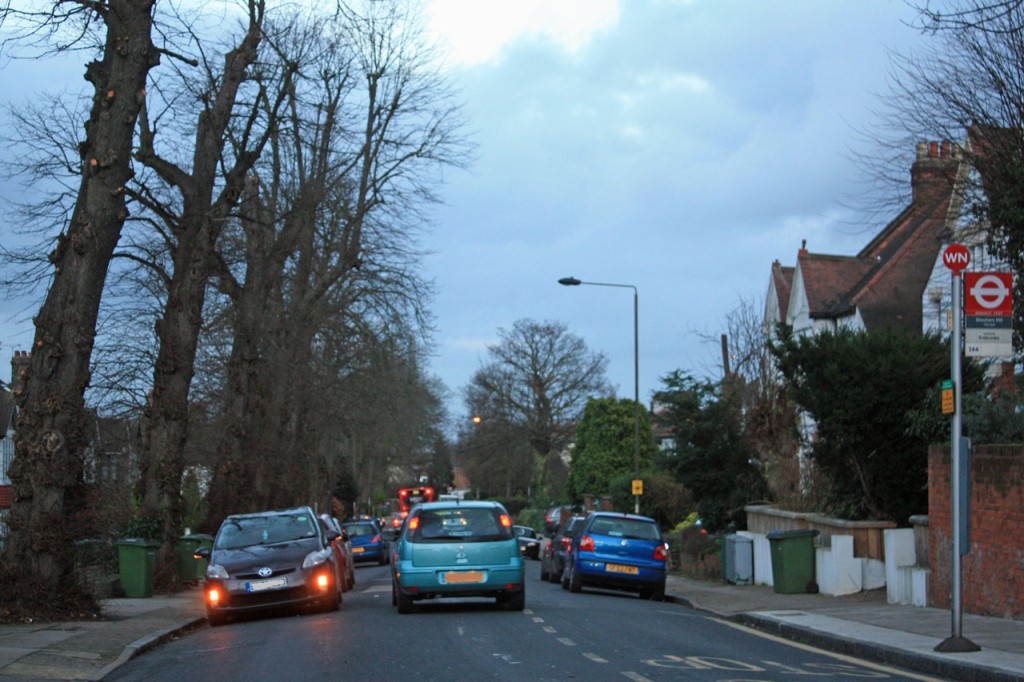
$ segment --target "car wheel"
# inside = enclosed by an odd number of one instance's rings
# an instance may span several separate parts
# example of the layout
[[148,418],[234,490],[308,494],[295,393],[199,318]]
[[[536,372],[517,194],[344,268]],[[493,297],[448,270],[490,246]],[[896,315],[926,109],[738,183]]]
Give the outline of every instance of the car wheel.
[[355,588],[356,582],[356,578],[354,569],[354,565],[350,565],[349,571],[348,582],[348,589],[351,590]]
[[560,581],[561,586],[563,590],[568,590],[570,585],[569,584],[569,579],[565,572],[564,568],[563,570]]
[[412,598],[406,595],[400,590],[396,588],[397,608],[399,614],[407,614],[413,611],[414,606]]
[[575,566],[573,566],[570,573],[569,582],[569,591],[575,593],[580,593],[582,586],[582,580],[580,574],[575,570]]
[[547,564],[542,561],[540,568],[540,581],[550,581],[550,570],[547,569]]
[[525,607],[525,583],[523,587],[520,591],[509,594],[505,606],[508,611],[523,611]]
[[397,606],[397,589],[395,586],[394,581],[392,581],[392,606]]

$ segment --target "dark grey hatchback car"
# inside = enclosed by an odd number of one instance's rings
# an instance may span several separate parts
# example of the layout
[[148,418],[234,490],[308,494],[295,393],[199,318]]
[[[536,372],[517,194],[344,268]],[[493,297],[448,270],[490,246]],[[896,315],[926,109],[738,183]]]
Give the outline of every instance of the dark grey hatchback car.
[[195,556],[208,559],[204,590],[207,619],[212,626],[222,624],[231,615],[256,610],[280,607],[317,606],[325,610],[336,610],[343,599],[339,568],[331,542],[341,535],[327,529],[308,506],[291,509],[232,515],[226,518],[218,531],[212,548],[199,548]]

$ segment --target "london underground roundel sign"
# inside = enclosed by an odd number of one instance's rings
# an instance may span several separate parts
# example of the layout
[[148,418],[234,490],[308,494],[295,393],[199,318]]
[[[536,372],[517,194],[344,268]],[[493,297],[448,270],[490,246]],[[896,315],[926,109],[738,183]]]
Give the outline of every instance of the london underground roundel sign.
[[963,245],[954,243],[947,246],[942,255],[944,264],[955,274],[958,274],[969,265],[971,258],[970,251]]

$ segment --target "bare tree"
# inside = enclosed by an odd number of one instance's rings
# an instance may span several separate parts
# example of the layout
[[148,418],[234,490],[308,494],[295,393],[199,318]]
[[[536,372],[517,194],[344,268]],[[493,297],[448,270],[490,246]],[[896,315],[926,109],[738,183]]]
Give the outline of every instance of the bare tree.
[[70,521],[80,509],[82,496],[74,494],[80,483],[85,444],[84,395],[90,379],[89,367],[101,297],[109,263],[127,216],[124,190],[132,175],[131,161],[134,132],[150,70],[158,64],[160,52],[152,42],[154,0],[110,0],[105,3],[54,2],[48,9],[19,11],[7,3],[0,10],[0,20],[7,24],[24,21],[32,36],[54,40],[59,47],[70,34],[68,45],[102,36],[100,58],[87,64],[86,77],[94,91],[84,139],[78,148],[81,171],[73,212],[50,257],[55,270],[45,300],[36,317],[30,368],[23,379],[24,390],[16,397],[20,409],[16,435],[16,455],[9,472],[15,491],[11,517],[11,535],[5,556],[25,572],[54,587],[67,579],[72,570],[71,541],[75,536]]
[[589,351],[582,339],[571,333],[563,322],[538,322],[524,319],[515,322],[510,330],[499,329],[500,342],[488,348],[490,360],[474,374],[465,390],[465,402],[472,415],[480,415],[485,422],[512,424],[522,431],[528,446],[544,463],[538,478],[558,481],[564,477],[558,453],[571,442],[571,425],[581,414],[588,398],[610,395],[611,391],[605,375],[608,360],[604,354]]
[[[421,205],[434,199],[431,189],[437,167],[461,164],[468,147],[458,133],[462,117],[418,37],[418,27],[392,4],[369,5],[365,14],[347,10],[293,29],[294,39],[275,43],[285,59],[303,65],[286,93],[288,114],[279,125],[246,198],[233,256],[222,250],[218,286],[231,301],[234,344],[228,367],[227,406],[211,506],[217,515],[245,505],[285,502],[280,496],[306,495],[309,489],[285,490],[279,484],[283,471],[307,481],[302,472],[318,471],[312,423],[325,412],[323,381],[335,382],[361,398],[375,393],[377,400],[338,399],[354,410],[336,416],[339,424],[349,425],[346,440],[353,448],[344,458],[364,484],[386,475],[387,463],[368,460],[366,455],[379,449],[357,445],[372,431],[383,444],[404,425],[420,425],[413,402],[394,409],[389,403],[411,389],[423,394],[415,343],[406,344],[406,338],[426,333],[429,285],[416,276],[415,230],[425,221]],[[365,366],[374,369],[373,381],[360,380]],[[301,55],[283,53],[291,45],[300,46]]]

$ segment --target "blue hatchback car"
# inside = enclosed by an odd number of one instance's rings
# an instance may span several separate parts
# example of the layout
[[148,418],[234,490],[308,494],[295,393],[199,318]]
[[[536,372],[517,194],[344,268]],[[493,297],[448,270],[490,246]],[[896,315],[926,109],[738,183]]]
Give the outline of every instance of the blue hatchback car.
[[386,564],[389,559],[388,547],[381,535],[381,531],[374,521],[363,521],[347,522],[342,524],[342,528],[348,535],[352,548],[352,557],[355,562],[374,561],[381,565]]
[[499,503],[483,501],[442,501],[417,505],[410,512],[397,543],[392,564],[392,601],[400,613],[410,613],[418,600],[442,598],[490,597],[511,611],[523,611],[525,603],[524,564],[508,512]]
[[641,598],[659,600],[664,598],[667,569],[667,546],[654,519],[637,515],[609,512],[595,512],[573,533],[572,543],[566,557],[562,577],[562,587],[578,593],[585,586],[638,592]]

